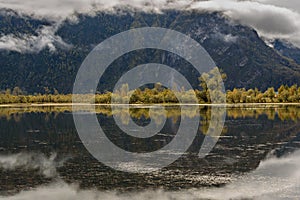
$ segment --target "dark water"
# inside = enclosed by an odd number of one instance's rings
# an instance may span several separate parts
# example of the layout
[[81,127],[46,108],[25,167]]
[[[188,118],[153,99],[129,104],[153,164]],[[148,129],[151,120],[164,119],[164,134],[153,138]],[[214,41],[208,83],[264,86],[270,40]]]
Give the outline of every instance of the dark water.
[[[30,199],[34,198],[55,199],[178,199],[283,199],[300,199],[300,153],[298,149],[300,145],[300,106],[269,105],[261,106],[227,107],[226,121],[221,135],[213,149],[205,158],[199,158],[198,153],[210,123],[211,107],[200,106],[201,119],[198,132],[190,148],[176,161],[170,165],[158,171],[144,174],[123,172],[112,169],[106,166],[93,157],[85,148],[76,131],[70,107],[39,107],[17,108],[0,108],[0,198],[9,199]],[[119,116],[122,122],[126,124],[130,115],[139,126],[144,126],[153,121],[158,124],[162,123],[160,113],[156,113],[150,121],[148,108],[132,108],[129,115],[121,110],[113,114],[109,107],[99,106],[96,110],[99,122],[110,140],[119,147],[131,152],[141,153],[154,151],[161,148],[172,141],[183,117],[194,118],[193,111],[182,112],[179,107],[167,107],[167,121],[158,135],[148,139],[141,139],[130,137],[124,133],[116,126],[112,114]],[[135,163],[131,163],[125,167],[134,167]]]

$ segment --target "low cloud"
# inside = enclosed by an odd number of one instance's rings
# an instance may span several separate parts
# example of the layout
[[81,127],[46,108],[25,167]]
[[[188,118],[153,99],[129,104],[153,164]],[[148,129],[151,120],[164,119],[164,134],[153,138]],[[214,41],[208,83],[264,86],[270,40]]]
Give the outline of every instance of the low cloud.
[[[300,20],[299,22],[300,15],[296,10],[290,9],[291,5],[287,7],[283,7],[278,5],[277,1],[273,1],[271,0],[263,2],[249,1],[223,0],[213,0],[207,1],[194,3],[191,7],[191,9],[197,10],[218,11],[222,12],[229,17],[237,22],[245,25],[250,26],[257,30],[260,36],[270,39],[278,38],[287,40],[296,45],[300,47]],[[275,3],[273,4],[264,4],[266,3]]]
[[227,43],[235,43],[237,41],[238,37],[239,36],[234,36],[231,34],[225,34],[218,32],[212,35],[212,37],[216,39],[221,40]]
[[261,3],[275,5],[275,6],[284,7],[297,12],[300,13],[300,1],[298,0],[287,0],[289,1],[285,0],[286,1],[280,0],[256,0],[256,1]]
[[[52,22],[56,26],[61,24],[65,19],[76,20],[74,13],[79,13],[93,15],[98,11],[113,12],[117,10],[116,8],[125,8],[139,11],[150,12],[155,12],[159,13],[166,9],[185,10],[216,11],[222,12],[230,18],[239,23],[252,27],[257,30],[260,35],[268,39],[273,39],[277,38],[286,40],[299,47],[300,47],[300,2],[296,0],[285,1],[277,0],[205,0],[198,1],[194,0],[103,0],[54,0],[50,1],[46,0],[0,0],[0,8],[11,9],[21,15],[24,15],[39,19],[46,19]],[[0,39],[0,49],[6,49],[19,52],[34,51],[39,51],[47,46],[50,50],[54,51],[57,44],[67,48],[68,46],[59,36],[55,35],[55,31],[45,28],[40,30],[38,36],[23,35],[21,38],[13,35],[2,35]]]
[[159,12],[163,9],[184,9],[193,3],[193,0],[128,0],[54,0],[50,1],[46,0],[29,0],[25,1],[21,0],[0,0],[0,8],[6,8],[14,10],[20,13],[25,13],[32,16],[36,18],[45,18],[50,19],[55,21],[62,20],[71,16],[75,13],[88,13],[90,14],[96,11],[113,11],[117,8],[129,8],[147,12]]
[[56,35],[55,34],[57,28],[54,26],[43,26],[41,29],[37,30],[37,35],[31,35],[25,34],[20,37],[13,34],[6,35],[2,35],[0,38],[0,50],[8,50],[23,53],[30,52],[28,53],[34,52],[38,52],[44,49],[45,48],[47,48],[52,52],[56,51],[56,47],[69,49],[72,46],[68,44],[63,41],[62,38]]

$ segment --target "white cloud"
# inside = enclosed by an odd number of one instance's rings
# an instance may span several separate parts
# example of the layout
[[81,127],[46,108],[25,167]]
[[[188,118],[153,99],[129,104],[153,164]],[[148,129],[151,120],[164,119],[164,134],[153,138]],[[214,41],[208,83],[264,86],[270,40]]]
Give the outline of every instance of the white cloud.
[[280,7],[284,7],[297,12],[300,12],[300,1],[298,0],[255,0],[258,2],[262,2],[260,3],[275,5]]
[[[70,45],[66,44],[59,36],[55,35],[57,29],[61,22],[67,19],[74,21],[76,21],[75,13],[82,13],[92,15],[99,11],[104,11],[111,12],[120,7],[126,7],[134,9],[141,10],[148,12],[152,11],[155,12],[160,12],[160,8],[166,8],[179,9],[190,4],[193,1],[185,0],[174,1],[164,0],[141,1],[139,0],[64,0],[50,0],[52,1],[44,0],[0,0],[0,8],[10,9],[15,11],[20,15],[29,16],[38,19],[45,19],[52,22],[53,26],[44,27],[37,31],[39,36],[29,35],[18,36],[12,35],[2,35],[0,38],[0,49],[4,49],[12,51],[23,52],[38,52],[47,47],[52,51],[56,50],[56,46],[65,47],[70,47]],[[2,10],[1,15],[5,14]]]
[[296,45],[300,46],[300,20],[299,22],[300,17],[299,13],[286,7],[281,7],[274,5],[269,4],[265,4],[261,2],[248,1],[222,0],[210,0],[212,1],[198,2],[191,6],[192,9],[200,10],[219,11],[223,12],[232,19],[236,20],[245,25],[251,26],[257,30],[260,35],[269,39],[279,38],[288,40]]
[[47,18],[53,20],[59,20],[64,19],[70,16],[75,12],[80,13],[88,13],[101,10],[104,11],[113,11],[117,7],[129,7],[135,9],[146,11],[154,11],[158,12],[162,9],[181,9],[186,7],[191,4],[193,0],[156,0],[51,0],[53,1],[45,0],[26,0],[28,1],[20,0],[0,0],[0,8],[6,8],[15,10],[21,13],[25,13],[33,16],[38,18],[42,17]]
[[238,38],[238,36],[234,36],[231,34],[223,34],[219,32],[215,33],[214,35],[212,35],[214,38],[222,40],[227,43],[235,43]]
[[38,36],[34,35],[31,35],[25,34],[20,37],[18,37],[12,34],[6,35],[2,35],[0,38],[0,50],[7,50],[14,51],[22,53],[29,52],[38,52],[42,50],[47,47],[51,52],[55,51],[57,46],[61,48],[70,48],[71,46],[63,41],[61,37],[55,35],[56,30],[55,26],[43,26],[42,28],[37,31]]
[[[261,36],[271,39],[277,38],[286,40],[300,47],[300,0],[294,0],[285,1],[279,0],[209,0],[206,1],[186,0],[97,0],[25,0],[0,0],[0,8],[6,8],[11,9],[19,13],[23,13],[39,19],[41,18],[50,20],[59,25],[65,18],[74,19],[74,13],[82,13],[92,15],[97,11],[108,11],[112,12],[116,8],[125,7],[137,10],[142,10],[148,12],[160,12],[165,9],[189,10],[192,9],[198,10],[219,11],[224,13],[231,18],[243,24],[255,28]],[[22,52],[30,50],[34,51],[38,51],[48,46],[52,50],[56,49],[54,43],[56,42],[64,46],[67,46],[59,37],[55,35],[55,31],[49,32],[49,36],[40,32],[39,36],[33,36],[25,35],[22,37],[18,37],[10,35],[2,36],[0,40],[0,48]]]

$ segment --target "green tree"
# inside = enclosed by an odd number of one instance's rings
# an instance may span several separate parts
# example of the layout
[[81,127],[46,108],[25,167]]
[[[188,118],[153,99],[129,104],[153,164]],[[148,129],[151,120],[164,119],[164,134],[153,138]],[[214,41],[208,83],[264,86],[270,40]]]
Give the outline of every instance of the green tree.
[[12,94],[15,96],[22,95],[22,91],[19,87],[15,87],[13,90]]
[[[223,99],[225,99],[225,97],[222,91],[222,85],[225,80],[226,80],[227,76],[227,75],[220,70],[218,69],[220,68],[216,67],[207,73],[203,73],[199,78],[201,90],[202,92],[203,90],[203,94],[201,94],[201,98],[205,100],[207,102],[212,102],[210,101],[221,103],[226,103],[224,102],[219,102]],[[214,99],[210,99],[213,97],[214,97]]]

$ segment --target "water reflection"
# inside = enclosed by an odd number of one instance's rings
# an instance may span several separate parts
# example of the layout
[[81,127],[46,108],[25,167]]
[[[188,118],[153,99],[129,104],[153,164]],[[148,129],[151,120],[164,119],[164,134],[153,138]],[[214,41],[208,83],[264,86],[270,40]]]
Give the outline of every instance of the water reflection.
[[[97,198],[106,194],[110,198],[144,198],[165,197],[166,199],[195,198],[201,193],[202,197],[221,199],[222,194],[233,194],[231,198],[252,198],[250,194],[258,184],[263,189],[257,197],[264,197],[268,191],[276,196],[278,192],[275,188],[279,188],[281,182],[292,188],[297,184],[297,174],[288,174],[293,171],[297,173],[299,154],[295,153],[288,157],[286,156],[299,148],[300,142],[300,107],[295,105],[291,106],[275,105],[271,106],[257,106],[233,107],[227,108],[226,121],[222,134],[213,150],[204,158],[199,158],[198,154],[200,147],[207,132],[211,117],[211,108],[207,106],[200,106],[200,124],[198,133],[188,151],[175,162],[160,171],[147,174],[134,174],[116,171],[105,166],[92,157],[83,145],[76,132],[71,112],[72,107],[36,107],[14,108],[0,108],[0,195],[11,195],[23,190],[38,187],[36,193],[30,191],[21,193],[28,196],[41,192],[62,191],[71,192],[67,196],[77,192]],[[180,111],[179,107],[174,106],[167,108],[167,120],[163,130],[150,140],[142,140],[128,137],[116,128],[111,109],[104,106],[96,106],[96,112],[99,121],[109,133],[112,129],[114,133],[108,136],[112,142],[129,151],[140,152],[152,151],[169,143],[175,135],[182,117],[193,118],[194,114],[193,110]],[[149,107],[131,108],[129,113],[134,122],[140,125],[147,125],[149,121]],[[128,114],[124,113],[121,108],[113,113],[121,118],[122,123],[127,123]],[[157,124],[161,123],[161,114],[159,108],[151,119]],[[120,196],[114,193],[102,193],[103,190],[109,191],[113,190],[127,192]],[[286,195],[300,195],[289,189],[284,189]],[[211,186],[225,186],[217,189],[202,189]],[[47,176],[44,172],[56,170],[52,176]],[[127,163],[126,168],[135,167],[135,163]],[[155,196],[158,188],[163,188],[159,196]],[[280,179],[276,170],[286,178]],[[10,168],[6,166],[14,166],[10,163],[22,163]],[[290,175],[296,179],[288,183]],[[38,164],[37,160],[42,161],[49,164]],[[265,177],[265,172],[270,174],[271,178]],[[234,196],[233,190],[238,191],[238,195]],[[20,157],[29,159],[23,162]],[[264,161],[269,155],[272,159]],[[94,193],[90,189],[100,190]],[[286,165],[288,171],[283,170]],[[36,164],[27,165],[32,162]],[[76,188],[73,184],[77,184]]]
[[229,184],[222,188],[214,189],[210,189],[197,192],[201,198],[210,199],[243,199],[247,198],[256,199],[299,199],[300,195],[300,150],[280,158],[271,157],[261,162],[256,170],[239,178],[239,179],[234,182]]
[[[219,200],[242,199],[299,199],[300,193],[300,152],[298,150],[292,154],[281,158],[273,158],[273,157],[261,162],[257,169],[250,173],[243,176],[238,177],[231,183],[223,187],[213,188],[203,188],[183,189],[175,191],[168,191],[159,189],[149,190],[125,192],[120,193],[115,191],[103,191],[92,188],[86,189],[82,189],[76,184],[67,183],[60,179],[50,184],[39,186],[34,190],[25,191],[11,196],[7,196],[3,198],[10,200],[15,199],[30,200],[34,198],[43,198],[44,200],[57,199],[63,200],[72,199],[76,200],[87,199],[93,199],[95,200],[106,199],[110,200],[119,199],[129,200],[134,199],[138,200],[141,199],[157,200],[155,199],[175,200],[196,199],[210,199]],[[192,179],[187,178],[186,181],[195,181],[199,179],[195,175]]]
[[[248,117],[257,119],[262,115],[266,115],[269,120],[274,120],[277,116],[281,121],[288,120],[292,120],[297,121],[300,117],[300,105],[291,105],[269,104],[253,105],[228,105],[227,112],[227,116],[235,119],[240,118],[244,118]],[[8,120],[13,119],[11,120],[19,121],[23,114],[30,113],[43,113],[47,114],[45,119],[47,120],[47,115],[54,114],[56,115],[62,113],[68,112],[72,112],[72,106],[22,106],[20,107],[0,107],[0,117]],[[110,106],[95,105],[95,109],[96,113],[108,116],[119,115],[123,119],[123,123],[126,123],[128,120],[128,116],[127,112],[124,112],[127,108],[120,106],[112,112]],[[190,110],[188,107],[181,112],[178,106],[167,106],[170,108],[167,114],[168,118],[176,120],[182,116],[191,118],[197,115],[196,111],[191,105]],[[137,119],[142,118],[149,119],[149,108],[152,106],[132,106],[130,110],[130,116]],[[201,106],[200,104],[199,108],[202,116],[210,116],[211,106]],[[160,123],[160,119],[161,115],[164,115],[164,111],[158,108],[154,114],[154,119],[156,123]],[[82,106],[78,109],[89,110],[91,106]]]

